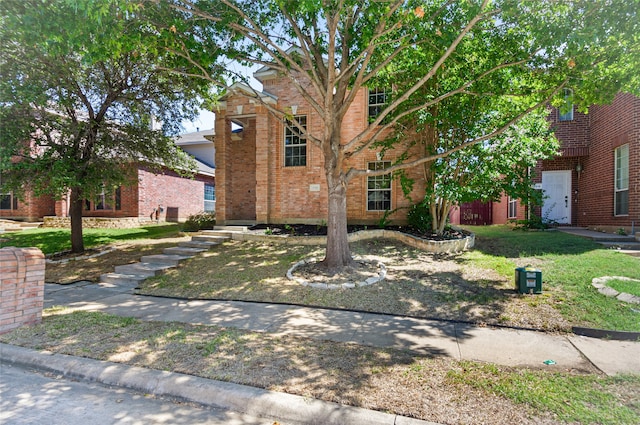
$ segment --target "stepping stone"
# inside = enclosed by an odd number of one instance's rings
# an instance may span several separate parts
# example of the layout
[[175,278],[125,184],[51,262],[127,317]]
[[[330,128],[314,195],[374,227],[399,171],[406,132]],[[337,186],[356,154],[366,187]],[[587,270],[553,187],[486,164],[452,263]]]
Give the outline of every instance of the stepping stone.
[[231,238],[226,236],[206,235],[194,235],[196,236],[192,236],[192,241],[205,242],[214,242],[221,243],[225,241],[230,239]]
[[169,248],[165,248],[163,251],[164,254],[175,255],[194,255],[208,250],[206,249],[190,247],[171,247]]
[[112,273],[109,273],[100,275],[100,283],[104,283],[113,284],[119,286],[131,286],[135,287],[141,282],[145,280],[148,276],[132,274]]
[[178,266],[179,262],[193,257],[194,256],[178,255],[158,254],[156,255],[152,255],[144,256],[140,259],[142,263],[149,263],[166,264],[174,266]]
[[188,241],[184,242],[180,242],[178,245],[180,247],[199,248],[203,250],[208,250],[213,247],[219,245],[219,242],[214,242],[194,241]]
[[155,276],[161,273],[168,268],[175,267],[172,265],[156,263],[141,263],[137,263],[115,266],[115,272],[120,274],[139,275],[147,277]]

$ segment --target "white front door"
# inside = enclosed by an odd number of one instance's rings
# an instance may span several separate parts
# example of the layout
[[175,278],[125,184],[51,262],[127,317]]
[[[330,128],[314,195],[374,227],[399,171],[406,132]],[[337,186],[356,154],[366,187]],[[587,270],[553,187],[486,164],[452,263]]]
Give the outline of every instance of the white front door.
[[562,171],[542,171],[542,188],[544,197],[542,211],[542,221],[562,224],[571,224],[571,170],[564,170]]

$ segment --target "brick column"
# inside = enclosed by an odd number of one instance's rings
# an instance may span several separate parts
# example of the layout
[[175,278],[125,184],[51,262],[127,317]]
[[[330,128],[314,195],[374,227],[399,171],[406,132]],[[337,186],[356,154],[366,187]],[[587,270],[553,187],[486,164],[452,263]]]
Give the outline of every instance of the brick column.
[[22,326],[39,323],[42,317],[44,294],[45,262],[43,253],[38,248],[23,248],[7,247],[0,249],[0,334],[5,333]]

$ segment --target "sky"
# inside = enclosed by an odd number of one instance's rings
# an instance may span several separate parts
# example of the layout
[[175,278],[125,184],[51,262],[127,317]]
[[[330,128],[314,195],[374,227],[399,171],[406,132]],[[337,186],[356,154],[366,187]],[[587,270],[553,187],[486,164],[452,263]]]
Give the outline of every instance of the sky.
[[193,121],[183,121],[182,125],[184,128],[183,134],[188,133],[199,131],[213,129],[215,125],[215,115],[213,112],[205,110],[201,110],[200,115]]

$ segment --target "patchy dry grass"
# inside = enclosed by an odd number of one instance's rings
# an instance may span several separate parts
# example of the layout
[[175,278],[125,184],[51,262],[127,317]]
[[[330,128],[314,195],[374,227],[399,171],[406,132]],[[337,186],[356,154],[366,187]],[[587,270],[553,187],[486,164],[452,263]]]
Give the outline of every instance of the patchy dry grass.
[[148,322],[93,312],[75,312],[60,309],[47,311],[42,324],[16,330],[0,337],[0,341],[37,349],[183,373],[243,384],[413,417],[445,424],[514,424],[601,423],[632,424],[640,421],[640,377],[614,378],[523,370],[449,359],[421,357],[405,351],[373,348],[351,344],[250,332],[236,329],[178,323]]
[[354,289],[323,290],[306,287],[285,278],[286,272],[293,263],[307,257],[322,257],[325,248],[249,242],[230,241],[187,262],[179,268],[145,281],[139,290],[140,294],[206,299],[238,300],[289,303],[423,317],[459,320],[490,324],[497,324],[553,330],[570,330],[570,325],[553,306],[554,297],[562,297],[559,289],[548,290],[542,295],[520,295],[515,292],[512,279],[500,275],[495,271],[464,263],[461,256],[441,255],[424,252],[390,240],[372,240],[351,244],[352,252],[381,261],[388,267],[386,280],[373,285]]
[[[161,254],[164,248],[173,247],[180,242],[190,240],[189,236],[182,236],[160,239],[141,239],[115,243],[108,246],[114,251],[92,258],[73,260],[64,263],[56,262],[47,264],[45,272],[45,282],[67,284],[82,280],[97,282],[101,274],[114,272],[114,266],[138,262],[143,255]],[[104,248],[97,248],[98,252]],[[69,254],[73,257],[77,256]]]

